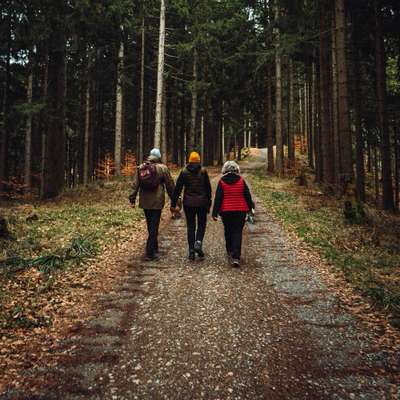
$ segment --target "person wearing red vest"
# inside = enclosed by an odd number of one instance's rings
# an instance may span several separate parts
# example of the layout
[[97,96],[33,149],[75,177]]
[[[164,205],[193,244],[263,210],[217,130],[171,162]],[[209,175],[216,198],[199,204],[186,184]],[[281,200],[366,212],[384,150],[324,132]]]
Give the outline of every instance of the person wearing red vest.
[[233,161],[227,161],[222,168],[222,177],[218,184],[215,197],[212,216],[215,221],[218,219],[218,215],[220,215],[224,226],[226,249],[231,262],[232,266],[239,267],[240,263],[242,238],[242,234],[247,212],[254,209],[254,203],[252,199],[250,191],[244,179],[240,175],[240,169],[238,164]]

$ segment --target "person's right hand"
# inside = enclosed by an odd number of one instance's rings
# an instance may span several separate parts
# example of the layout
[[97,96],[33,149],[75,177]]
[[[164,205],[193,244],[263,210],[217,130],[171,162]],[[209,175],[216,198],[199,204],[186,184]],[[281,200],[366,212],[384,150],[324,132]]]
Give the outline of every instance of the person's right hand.
[[212,218],[214,221],[218,221],[218,217],[214,216]]

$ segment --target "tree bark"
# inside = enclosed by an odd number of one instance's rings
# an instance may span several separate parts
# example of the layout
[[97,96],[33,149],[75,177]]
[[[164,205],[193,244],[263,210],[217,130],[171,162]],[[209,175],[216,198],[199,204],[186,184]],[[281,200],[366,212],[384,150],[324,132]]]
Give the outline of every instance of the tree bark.
[[267,164],[267,170],[269,173],[273,173],[275,168],[274,151],[274,137],[273,126],[272,93],[272,78],[268,77],[267,84],[267,122],[266,120],[267,127],[267,151],[268,155]]
[[167,151],[168,145],[167,124],[167,103],[166,86],[166,82],[164,82],[163,89],[162,113],[162,118],[161,133],[162,131],[161,140],[161,152],[162,158],[166,164],[168,161],[168,156]]
[[3,122],[0,127],[0,135],[1,133],[0,142],[0,194],[3,190],[4,186],[4,182],[7,176],[7,157],[9,129],[8,117],[9,113],[9,102],[10,80],[11,47],[12,45],[12,17],[10,11],[7,20],[7,44],[6,67],[6,71],[4,83],[3,95],[2,102],[2,106]]
[[225,161],[225,106],[224,101],[222,101],[222,105],[221,122],[221,163],[222,165]]
[[336,30],[335,15],[333,15],[332,20],[332,36],[331,34],[332,42],[331,52],[332,62],[332,72],[331,76],[332,84],[331,82],[332,92],[332,107],[332,122],[331,126],[333,138],[333,144],[332,144],[334,156],[335,185],[337,190],[340,189],[341,184],[340,180],[342,175],[341,156],[341,151],[339,131],[338,114],[338,80],[337,59],[336,36]]
[[322,161],[322,179],[325,184],[329,185],[333,185],[335,180],[334,169],[334,157],[330,113],[330,86],[331,82],[330,78],[329,57],[329,39],[326,33],[330,30],[330,25],[328,21],[329,15],[326,11],[327,4],[325,3],[320,5],[320,35],[319,52],[320,74],[320,103],[321,111],[320,115],[321,127],[321,139]]
[[356,146],[356,190],[357,200],[360,202],[365,202],[365,179],[364,156],[364,140],[362,132],[361,111],[361,96],[360,73],[361,71],[359,59],[359,54],[356,48],[356,44],[354,42],[353,49],[353,53],[354,55],[353,60],[354,72],[353,70],[354,90],[353,96],[354,102],[354,114]]
[[[275,58],[276,80],[276,172],[280,175],[284,175],[283,155],[283,143],[282,120],[282,70],[281,63],[280,32],[279,27],[275,28]],[[275,22],[277,25],[280,15],[279,8],[279,4],[277,0],[275,3]]]
[[27,86],[27,102],[29,110],[27,117],[26,125],[25,144],[25,161],[24,182],[25,189],[28,193],[31,188],[31,166],[32,144],[32,116],[30,110],[32,104],[33,90],[33,70],[32,65],[30,65]]
[[160,19],[159,36],[158,57],[157,80],[156,108],[155,115],[154,148],[160,148],[161,142],[161,135],[162,113],[162,99],[163,95],[164,73],[165,42],[165,0],[161,0],[160,7]]
[[295,154],[294,131],[294,85],[293,62],[291,59],[289,62],[289,77],[288,75],[289,81],[289,101],[288,124],[288,150],[289,168],[295,168]]
[[341,188],[344,193],[348,185],[353,179],[352,141],[349,118],[348,97],[348,81],[347,72],[346,49],[346,20],[344,4],[344,0],[335,0],[336,35],[337,58],[338,74],[338,109],[339,125],[338,123],[340,142],[341,166]]
[[89,163],[90,141],[90,123],[91,117],[90,119],[91,87],[90,56],[88,53],[88,62],[87,81],[86,85],[85,106],[85,125],[84,132],[83,169],[83,184],[86,186],[89,180]]
[[400,137],[399,130],[397,126],[394,127],[395,147],[395,207],[397,211],[399,211],[400,201],[400,192],[399,194],[400,188]]
[[65,169],[65,150],[66,146],[65,123],[65,100],[66,82],[65,47],[66,43],[64,30],[59,21],[64,17],[62,13],[63,6],[60,4],[58,19],[57,21],[52,21],[54,25],[54,29],[49,39],[48,68],[47,98],[46,105],[46,136],[44,148],[44,159],[42,175],[43,182],[41,196],[43,198],[51,198],[56,196],[60,193],[64,185]]
[[391,159],[391,148],[386,105],[386,58],[382,30],[380,10],[378,7],[378,1],[376,0],[375,3],[375,46],[377,95],[378,107],[379,126],[381,137],[381,146],[380,146],[382,165],[382,208],[393,212],[394,208]]
[[145,19],[144,14],[142,18],[141,33],[141,51],[140,84],[140,95],[139,118],[139,127],[137,149],[137,162],[141,163],[143,159],[143,143],[144,121],[144,91],[145,59]]
[[196,133],[197,111],[197,91],[198,69],[198,55],[197,50],[195,47],[193,50],[193,68],[192,75],[193,73],[192,87],[192,91],[191,114],[191,121],[189,138],[188,143],[189,151],[195,150],[196,144]]
[[[118,54],[117,70],[116,91],[116,100],[115,123],[115,136],[114,157],[115,175],[120,177],[121,173],[122,144],[122,135],[123,113],[123,79],[124,57],[124,45],[122,37],[121,39]],[[123,31],[121,26],[121,28],[121,34]]]

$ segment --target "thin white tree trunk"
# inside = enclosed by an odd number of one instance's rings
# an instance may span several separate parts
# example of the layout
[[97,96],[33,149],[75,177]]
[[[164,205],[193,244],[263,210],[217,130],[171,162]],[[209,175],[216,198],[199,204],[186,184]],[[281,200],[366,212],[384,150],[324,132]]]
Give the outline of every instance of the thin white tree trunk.
[[[280,42],[280,33],[279,28],[274,28],[275,32],[275,42],[276,53],[275,57],[276,77],[276,171],[279,175],[283,175],[283,143],[282,120],[282,76],[281,65]],[[277,22],[279,18],[279,8],[278,1],[276,1],[275,6],[275,21]]]
[[[29,191],[31,187],[31,154],[32,132],[32,115],[28,114],[26,126],[25,149],[25,169],[24,178],[25,190]],[[32,103],[33,87],[33,74],[32,69],[29,74],[27,86],[27,101],[29,108]]]
[[159,40],[158,58],[157,81],[156,108],[155,117],[154,147],[160,148],[161,140],[162,108],[163,86],[164,63],[165,41],[165,0],[161,0],[160,11],[160,17]]
[[249,117],[248,124],[248,145],[249,149],[251,147],[252,139],[252,121],[251,117]]
[[123,93],[122,86],[123,82],[124,54],[124,47],[123,40],[121,40],[118,55],[118,69],[117,74],[116,97],[116,105],[115,128],[115,150],[114,154],[115,172],[117,176],[121,175],[121,169],[122,147],[122,132],[123,110],[122,112],[123,104]]
[[138,164],[142,162],[143,158],[143,142],[144,120],[144,84],[145,62],[145,19],[143,15],[142,19],[141,36],[141,67],[140,90],[140,100],[139,121],[139,125],[138,148],[138,152],[137,156],[138,160],[137,159]]

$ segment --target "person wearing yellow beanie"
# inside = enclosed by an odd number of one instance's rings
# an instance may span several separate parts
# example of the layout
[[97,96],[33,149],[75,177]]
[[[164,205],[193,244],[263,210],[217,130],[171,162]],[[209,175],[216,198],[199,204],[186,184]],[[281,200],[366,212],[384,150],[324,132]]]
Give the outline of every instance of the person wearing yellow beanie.
[[190,153],[189,159],[189,163],[200,163],[200,157],[199,153],[198,153],[194,151]]
[[202,260],[204,257],[204,253],[202,249],[202,244],[205,234],[207,218],[211,205],[211,186],[209,177],[206,169],[202,167],[200,163],[201,159],[199,153],[194,151],[190,153],[187,166],[181,172],[177,180],[175,190],[171,200],[171,212],[175,211],[177,202],[184,188],[183,204],[187,225],[187,236],[189,248],[189,258],[191,261],[195,260],[196,253]]

